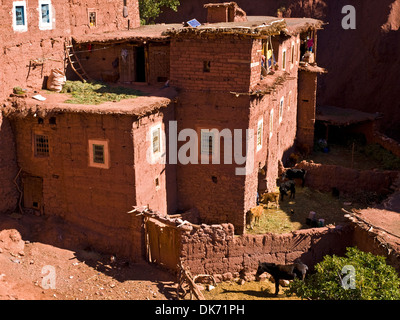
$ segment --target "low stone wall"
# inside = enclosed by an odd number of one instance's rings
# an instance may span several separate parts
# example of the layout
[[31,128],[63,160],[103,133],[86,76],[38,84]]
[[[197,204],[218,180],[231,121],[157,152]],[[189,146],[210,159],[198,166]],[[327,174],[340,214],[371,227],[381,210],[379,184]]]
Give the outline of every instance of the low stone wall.
[[373,226],[366,222],[361,221],[355,216],[349,219],[353,222],[354,229],[353,238],[353,245],[366,252],[370,252],[377,255],[386,257],[386,263],[394,267],[400,275],[400,238],[389,234],[385,231],[375,226]]
[[373,140],[376,144],[377,143],[390,152],[398,157],[400,157],[400,143],[397,141],[381,133],[377,132],[375,132],[373,136]]
[[303,161],[295,166],[298,168],[302,168],[307,170],[306,180],[305,185],[313,189],[330,192],[333,188],[337,188],[342,193],[369,192],[375,192],[379,194],[386,194],[390,192],[390,188],[399,175],[398,171],[361,170],[359,170],[333,165],[324,165]]
[[223,280],[227,280],[241,271],[250,272],[255,272],[258,266],[258,262],[272,262],[280,264],[286,264],[291,263],[298,258],[311,267],[323,259],[323,255],[332,254],[341,255],[345,253],[345,248],[352,245],[353,231],[351,225],[306,229],[283,234],[243,235],[235,236],[233,225],[229,224],[213,225],[203,225],[198,229],[194,229],[190,232],[182,232],[181,258],[184,265],[188,266],[193,273],[206,273],[216,275],[222,275]]

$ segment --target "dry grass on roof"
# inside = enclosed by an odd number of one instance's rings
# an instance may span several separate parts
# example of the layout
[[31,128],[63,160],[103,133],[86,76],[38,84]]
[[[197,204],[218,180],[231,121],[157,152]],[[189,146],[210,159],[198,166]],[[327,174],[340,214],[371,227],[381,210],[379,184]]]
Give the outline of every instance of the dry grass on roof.
[[97,105],[107,101],[120,101],[124,99],[132,99],[144,95],[141,91],[130,88],[117,86],[113,87],[107,85],[99,82],[91,83],[88,82],[84,83],[80,81],[67,81],[63,88],[61,92],[64,93],[70,93],[72,97],[64,101],[67,103],[78,104]]

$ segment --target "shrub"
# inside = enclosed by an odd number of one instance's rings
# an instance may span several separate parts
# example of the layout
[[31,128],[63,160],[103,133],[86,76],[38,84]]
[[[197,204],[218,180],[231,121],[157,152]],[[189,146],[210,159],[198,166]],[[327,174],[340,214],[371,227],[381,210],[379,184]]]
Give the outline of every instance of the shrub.
[[[297,279],[292,282],[289,288],[286,292],[287,295],[295,294],[304,299],[323,300],[396,300],[400,299],[400,280],[396,271],[392,266],[387,265],[384,257],[363,252],[358,249],[353,247],[347,248],[346,257],[330,256],[325,256],[322,262],[318,263],[315,267],[315,273],[309,275],[304,282]],[[350,275],[342,269],[346,266],[350,266],[354,267],[354,286],[346,289],[345,286],[351,284],[350,279]]]

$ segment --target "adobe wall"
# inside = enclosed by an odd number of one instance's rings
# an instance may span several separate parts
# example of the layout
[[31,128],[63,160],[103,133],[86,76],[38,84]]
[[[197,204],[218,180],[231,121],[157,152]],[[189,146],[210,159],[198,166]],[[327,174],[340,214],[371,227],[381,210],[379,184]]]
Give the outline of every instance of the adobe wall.
[[188,266],[193,274],[220,274],[228,280],[234,274],[239,272],[243,269],[248,272],[256,272],[259,262],[271,262],[279,264],[289,264],[298,258],[312,269],[312,266],[321,261],[326,254],[344,255],[346,247],[351,246],[353,238],[353,229],[350,225],[342,226],[306,229],[284,234],[275,234],[269,233],[261,235],[247,235],[235,236],[232,224],[221,225],[202,225],[199,229],[188,232],[182,232],[182,251],[181,256],[183,265]]
[[[133,58],[131,64],[131,79],[135,80],[136,63],[134,50],[136,46],[113,43],[111,44],[76,44],[75,49],[80,61],[84,69],[91,78],[108,82],[116,82],[118,81],[125,82],[120,73],[122,65],[122,61],[121,50],[125,49],[129,50]],[[169,43],[149,43],[144,46],[148,53],[147,55],[148,59],[147,64],[148,71],[147,76],[147,82],[153,85],[162,85],[170,78],[170,52]]]
[[[171,41],[170,59],[171,77],[171,85],[188,90],[220,91],[225,92],[233,91],[240,92],[248,92],[250,86],[252,55],[253,43],[251,39],[240,39],[234,35],[229,37],[207,38],[184,38],[174,37]],[[210,62],[210,72],[203,71],[203,62]]]
[[150,208],[163,214],[172,214],[176,212],[177,203],[176,184],[176,166],[169,164],[168,157],[163,161],[161,157],[151,158],[151,129],[160,124],[162,132],[165,132],[165,137],[161,138],[162,146],[162,150],[161,154],[168,156],[166,145],[169,134],[169,122],[174,120],[174,109],[172,105],[168,108],[164,108],[162,112],[141,118],[133,123],[133,143],[135,178],[135,185],[138,186],[135,190],[136,200],[135,205],[140,206],[144,206],[149,205]]
[[[178,208],[184,212],[194,207],[199,210],[201,221],[207,223],[223,223],[230,220],[238,230],[242,230],[244,225],[244,196],[245,176],[236,174],[236,168],[243,168],[244,164],[237,164],[232,153],[232,164],[224,164],[224,156],[225,140],[221,139],[220,150],[220,164],[212,164],[211,158],[208,164],[200,164],[202,158],[198,157],[198,164],[182,164],[179,160],[177,168]],[[244,139],[245,131],[248,127],[249,97],[237,97],[229,93],[214,93],[194,91],[182,91],[176,107],[176,119],[178,123],[178,133],[185,129],[194,129],[200,138],[200,129],[217,129],[221,131],[227,128],[233,135],[234,129],[241,129],[242,135],[242,144],[238,144],[244,152]],[[178,150],[187,143],[183,141],[178,143]]]
[[164,83],[170,79],[170,46],[168,42],[168,44],[162,43],[164,44],[156,43],[149,43],[148,48],[149,51],[148,56],[148,64],[149,68],[148,81],[151,84]]
[[[55,0],[51,2],[53,8],[52,12],[54,20],[51,30],[39,30],[38,2],[26,1],[27,5],[27,32],[13,31],[13,18],[12,14],[13,0],[3,0],[0,6],[0,41],[3,47],[0,56],[0,60],[2,67],[2,75],[0,79],[0,99],[4,99],[12,92],[12,88],[18,86],[32,90],[42,89],[46,77],[54,67],[64,69],[64,40],[74,34],[120,30],[127,29],[127,20],[129,19],[131,28],[140,26],[137,0],[127,0],[128,17],[123,18],[123,1],[112,2],[103,0],[99,1]],[[95,8],[99,17],[97,27],[89,27],[88,16],[88,8]]]
[[304,71],[300,71],[298,79],[298,108],[297,125],[298,123],[297,132],[297,142],[300,148],[308,153],[313,150],[314,143],[314,139],[316,104],[317,76],[318,74]]
[[[139,7],[137,0],[112,1],[86,0],[88,1],[73,0],[69,0],[71,29],[72,34],[92,33],[93,32],[97,33],[106,32],[117,30],[128,30],[128,21],[131,28],[135,28],[140,26]],[[97,20],[97,26],[93,27],[88,25],[88,12],[93,9],[96,10]],[[127,16],[124,18],[124,1],[126,4],[126,9]]]
[[13,18],[12,13],[13,1],[7,0],[1,2],[0,11],[0,19],[2,22],[0,28],[0,41],[3,47],[0,60],[2,63],[2,80],[0,77],[1,84],[4,89],[0,91],[0,99],[4,99],[12,92],[12,88],[18,86],[29,89],[33,88],[37,89],[42,88],[44,80],[44,76],[48,76],[52,68],[64,68],[64,37],[68,37],[71,33],[69,19],[69,9],[66,1],[52,1],[53,11],[53,15],[55,22],[51,30],[39,30],[38,2],[33,2],[27,1],[27,8],[26,12],[27,28],[26,32],[13,31]]
[[322,165],[303,161],[295,166],[299,168],[304,168],[307,172],[305,183],[308,187],[319,190],[328,192],[332,191],[332,188],[337,188],[342,193],[354,194],[356,192],[364,191],[375,192],[379,194],[389,194],[390,188],[399,175],[398,171],[360,170],[333,165]]
[[[19,170],[17,165],[14,138],[9,121],[0,114],[0,213],[11,213],[18,208],[18,200],[20,195],[16,186],[13,182],[17,175]],[[17,179],[15,181],[19,184],[21,180]]]
[[[288,158],[294,147],[294,143],[296,139],[297,117],[297,74],[299,57],[299,53],[295,51],[293,65],[290,60],[292,43],[296,46],[297,37],[276,40],[276,46],[279,47],[279,52],[285,49],[287,53],[286,70],[290,77],[281,85],[279,85],[269,94],[259,97],[252,98],[251,102],[249,127],[254,129],[255,135],[257,132],[257,124],[261,119],[263,123],[262,149],[257,150],[257,140],[254,141],[255,158],[254,163],[254,169],[251,175],[246,176],[246,208],[249,209],[255,205],[255,197],[258,187],[262,193],[266,190],[270,191],[275,191],[278,174],[278,161],[282,159],[283,163]],[[260,176],[265,182],[259,181],[258,168],[264,168],[266,172],[265,177]],[[253,74],[258,77],[258,82],[261,74],[261,66],[254,68]],[[282,68],[282,54],[276,54],[276,58],[280,69]],[[254,45],[256,51],[259,56],[261,49],[261,41]],[[283,104],[282,113],[280,116],[280,102],[283,97]],[[270,126],[272,120],[272,131]]]
[[[86,231],[88,242],[96,249],[121,255],[136,257],[140,256],[140,249],[141,239],[137,236],[132,235],[131,220],[127,213],[135,203],[135,180],[132,133],[132,117],[128,116],[84,114],[51,114],[43,115],[44,123],[38,125],[38,118],[42,115],[38,113],[37,117],[30,115],[23,118],[16,118],[12,119],[16,140],[18,164],[23,171],[23,175],[43,178],[43,188],[42,193],[44,214],[58,216]],[[88,139],[108,139],[110,155],[110,169],[93,168],[89,166]],[[37,158],[33,154],[32,139],[35,132],[49,135],[50,157]],[[56,117],[56,125],[49,125],[49,117]],[[136,226],[135,230],[140,230],[140,226]]]

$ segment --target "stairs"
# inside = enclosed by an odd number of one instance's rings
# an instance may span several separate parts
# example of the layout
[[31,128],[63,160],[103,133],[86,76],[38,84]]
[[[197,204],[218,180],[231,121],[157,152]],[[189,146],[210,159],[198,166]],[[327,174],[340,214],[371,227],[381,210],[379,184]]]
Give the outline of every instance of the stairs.
[[68,39],[66,39],[64,43],[65,53],[65,70],[69,64],[70,65],[72,69],[78,76],[81,80],[83,82],[87,82],[91,80],[91,79],[85,71],[80,62],[74,50],[72,43],[72,41]]

